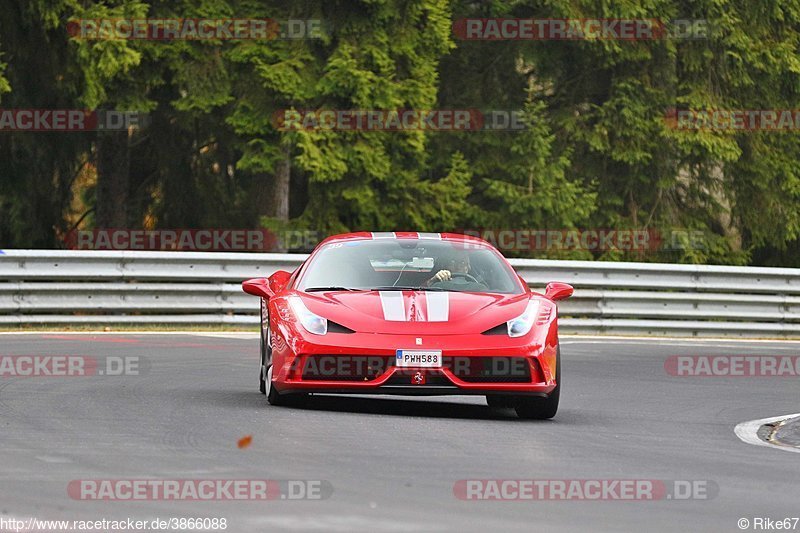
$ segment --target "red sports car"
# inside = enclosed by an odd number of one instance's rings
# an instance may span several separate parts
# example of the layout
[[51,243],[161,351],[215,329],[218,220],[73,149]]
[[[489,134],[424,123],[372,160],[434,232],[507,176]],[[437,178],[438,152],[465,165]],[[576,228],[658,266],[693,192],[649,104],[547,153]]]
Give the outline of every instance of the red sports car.
[[556,301],[571,296],[573,288],[565,283],[549,283],[544,295],[532,291],[496,249],[483,240],[465,235],[409,232],[377,233],[362,232],[332,236],[320,243],[301,266],[292,273],[278,271],[269,277],[243,281],[243,291],[261,298],[261,351],[260,388],[272,405],[297,404],[313,393],[428,395],[485,395],[489,406],[513,407],[521,418],[551,419],[558,409],[561,380]]

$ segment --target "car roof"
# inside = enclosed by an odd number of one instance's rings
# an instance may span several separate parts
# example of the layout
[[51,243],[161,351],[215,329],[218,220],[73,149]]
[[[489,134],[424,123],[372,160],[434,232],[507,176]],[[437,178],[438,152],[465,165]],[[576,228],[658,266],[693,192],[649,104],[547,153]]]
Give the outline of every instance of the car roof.
[[492,248],[491,244],[481,238],[465,234],[451,233],[415,232],[356,232],[339,234],[330,236],[323,240],[319,245],[335,242],[340,242],[358,240],[404,239],[426,239],[447,241],[454,242],[471,242],[484,245]]

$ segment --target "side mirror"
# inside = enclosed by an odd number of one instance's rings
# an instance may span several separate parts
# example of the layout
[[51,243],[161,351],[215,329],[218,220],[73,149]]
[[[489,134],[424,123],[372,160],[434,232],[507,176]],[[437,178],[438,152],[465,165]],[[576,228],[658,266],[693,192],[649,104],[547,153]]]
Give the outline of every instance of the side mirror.
[[551,300],[556,301],[568,298],[573,295],[574,290],[572,286],[568,284],[560,282],[551,282],[546,285],[545,296],[546,297]]
[[269,299],[270,298],[285,288],[292,274],[285,271],[277,271],[268,278],[255,278],[243,281],[242,286],[243,291],[249,294]]
[[269,287],[274,294],[276,294],[284,289],[287,285],[292,274],[286,271],[278,270],[271,275],[268,279]]
[[267,278],[253,278],[242,282],[242,288],[244,292],[256,296],[266,298],[268,299],[274,295],[269,286]]

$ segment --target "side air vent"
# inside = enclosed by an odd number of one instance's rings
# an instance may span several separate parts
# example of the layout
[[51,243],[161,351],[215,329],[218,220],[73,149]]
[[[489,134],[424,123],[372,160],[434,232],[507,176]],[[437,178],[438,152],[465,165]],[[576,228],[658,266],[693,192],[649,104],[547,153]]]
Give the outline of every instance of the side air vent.
[[341,333],[350,334],[355,333],[355,331],[342,325],[329,320],[327,329],[328,333]]
[[481,333],[484,335],[508,335],[508,328],[505,322],[485,331]]

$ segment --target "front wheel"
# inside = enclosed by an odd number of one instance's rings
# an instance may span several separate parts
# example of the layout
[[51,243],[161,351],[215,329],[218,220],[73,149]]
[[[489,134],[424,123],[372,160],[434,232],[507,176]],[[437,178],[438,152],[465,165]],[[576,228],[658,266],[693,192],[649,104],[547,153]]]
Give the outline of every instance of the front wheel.
[[266,316],[264,300],[262,298],[261,303],[262,322],[260,326],[260,354],[259,389],[262,394],[266,394],[266,382],[267,368],[271,363],[271,348],[268,341],[269,332],[268,325],[266,331],[264,327],[264,316]]
[[515,407],[516,412],[519,417],[525,419],[552,419],[556,414],[559,406],[561,382],[562,382],[561,366],[560,345],[557,349],[557,354],[556,375],[557,385],[547,398],[521,396],[516,398]]
[[263,330],[262,328],[261,339],[261,359],[260,357],[261,363],[259,373],[259,389],[262,394],[266,394],[266,365],[267,357],[265,343],[263,337]]
[[290,393],[281,395],[272,385],[273,369],[273,365],[271,363],[267,369],[266,380],[265,380],[267,399],[269,404],[275,406],[301,406],[308,400],[308,393]]

